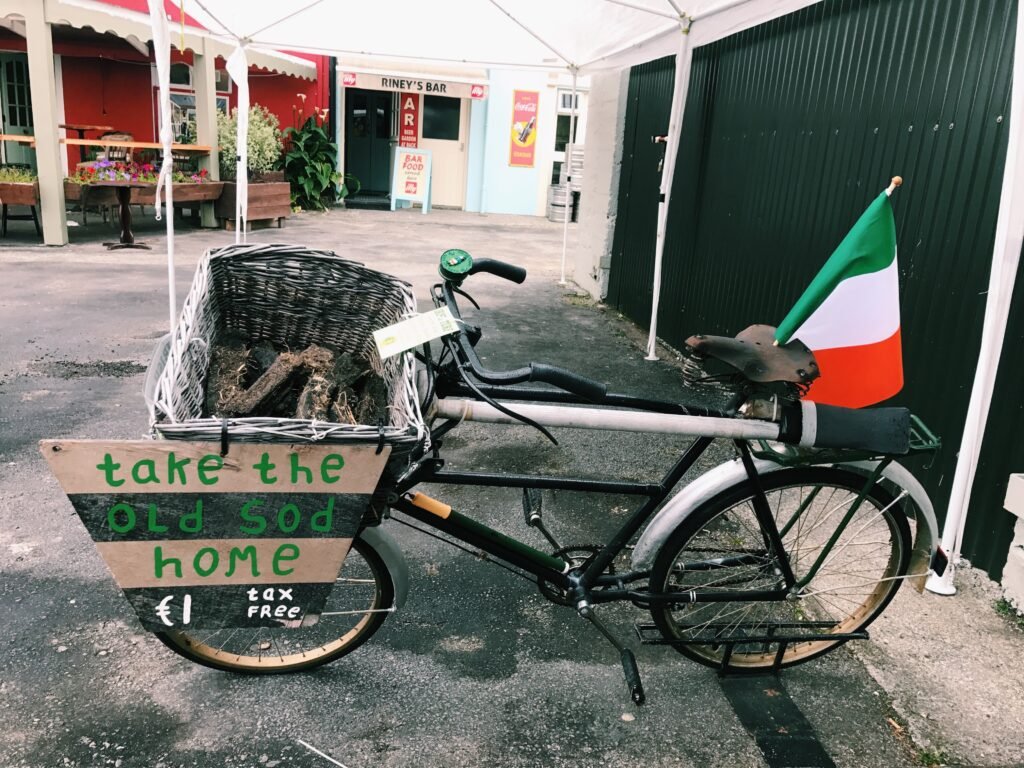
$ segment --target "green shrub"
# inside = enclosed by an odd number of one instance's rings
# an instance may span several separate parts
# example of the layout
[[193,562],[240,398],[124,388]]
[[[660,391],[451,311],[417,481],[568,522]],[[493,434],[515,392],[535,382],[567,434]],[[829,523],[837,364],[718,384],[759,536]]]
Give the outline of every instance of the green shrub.
[[[283,146],[282,138],[277,117],[260,104],[252,104],[249,111],[248,148],[247,166],[250,177],[279,168]],[[222,180],[235,180],[237,148],[236,140],[237,124],[237,109],[232,111],[230,116],[218,111],[217,118],[217,131],[220,150],[219,161]]]
[[343,178],[336,168],[338,147],[329,137],[324,125],[322,112],[319,121],[316,115],[312,115],[298,128],[290,127],[285,129],[284,134],[289,143],[284,162],[286,178],[290,183],[294,203],[302,209],[324,210],[336,200],[344,197],[350,192],[346,183],[358,186],[359,181],[350,175]]

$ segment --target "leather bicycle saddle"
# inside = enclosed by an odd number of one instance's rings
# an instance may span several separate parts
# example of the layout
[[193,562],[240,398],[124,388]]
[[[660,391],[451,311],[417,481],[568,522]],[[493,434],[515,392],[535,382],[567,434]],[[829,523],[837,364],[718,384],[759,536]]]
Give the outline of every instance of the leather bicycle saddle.
[[751,381],[759,383],[786,382],[807,385],[819,376],[819,370],[812,351],[801,342],[793,340],[784,345],[774,346],[775,327],[765,325],[752,325],[733,338],[717,336],[699,335],[691,336],[686,342],[689,351],[700,358],[713,358],[733,367]]

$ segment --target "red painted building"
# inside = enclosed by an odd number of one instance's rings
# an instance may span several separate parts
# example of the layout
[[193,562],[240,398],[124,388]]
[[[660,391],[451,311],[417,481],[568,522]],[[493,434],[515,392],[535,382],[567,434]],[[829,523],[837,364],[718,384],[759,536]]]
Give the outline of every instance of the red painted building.
[[[109,126],[113,131],[130,134],[137,141],[156,141],[157,137],[156,73],[149,45],[92,29],[54,24],[53,33],[58,110],[62,124]],[[263,105],[279,117],[282,128],[294,124],[294,107],[301,103],[300,94],[304,95],[306,107],[328,107],[328,57],[296,53],[279,56],[263,56],[249,69],[250,102]],[[16,25],[0,26],[0,103],[4,133],[31,133],[31,110],[23,108],[28,102],[26,47]],[[191,77],[192,52],[172,50],[172,99],[181,111],[188,111],[193,100]],[[235,108],[237,96],[224,68],[224,59],[216,58],[218,108]],[[3,162],[32,162],[31,151],[13,142],[3,142]],[[120,9],[148,15],[147,0],[103,0],[116,14]],[[172,23],[172,46],[179,23],[179,9],[169,0],[164,0]],[[80,157],[78,147],[68,147],[66,154],[71,169]],[[185,27],[202,29],[191,17],[185,16]],[[99,132],[86,132],[86,138],[98,138]],[[67,132],[72,139],[78,136],[74,131]]]

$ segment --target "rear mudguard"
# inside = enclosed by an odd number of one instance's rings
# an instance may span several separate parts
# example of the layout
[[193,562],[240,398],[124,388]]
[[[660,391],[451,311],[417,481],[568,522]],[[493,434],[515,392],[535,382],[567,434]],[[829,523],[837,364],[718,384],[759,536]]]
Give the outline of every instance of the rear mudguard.
[[384,562],[391,576],[394,587],[394,602],[396,609],[404,606],[408,592],[409,576],[407,562],[399,546],[392,536],[380,526],[366,527],[359,535],[361,539],[377,552]]
[[[716,467],[690,483],[662,508],[644,531],[633,550],[632,567],[637,570],[650,570],[661,547],[675,529],[705,502],[727,488],[746,480],[746,474],[740,460],[736,459]],[[882,471],[882,478],[907,491],[912,503],[907,505],[916,518],[916,531],[909,569],[910,581],[919,593],[923,590],[938,539],[937,523],[932,503],[922,484],[904,467],[896,462],[892,462]],[[866,476],[878,465],[877,460],[826,465],[859,473]],[[755,463],[758,474],[763,475],[785,470],[785,466],[759,458]]]

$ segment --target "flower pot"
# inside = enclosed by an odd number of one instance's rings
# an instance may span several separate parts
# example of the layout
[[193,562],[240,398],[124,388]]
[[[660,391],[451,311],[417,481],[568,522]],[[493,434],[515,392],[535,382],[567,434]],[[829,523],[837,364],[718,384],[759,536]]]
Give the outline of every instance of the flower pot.
[[34,206],[38,205],[38,182],[0,182],[0,204],[7,205],[17,205]]
[[65,179],[64,186],[65,202],[70,203],[76,203],[82,205],[88,205],[92,207],[109,206],[117,205],[116,191],[109,187],[96,187],[86,184],[80,184]]
[[[287,218],[291,212],[290,184],[286,182],[255,183],[251,181],[248,185],[248,221],[252,222],[261,221],[278,220],[279,226],[282,219]],[[215,217],[226,222],[234,222],[235,218],[237,186],[235,182],[223,182],[223,192],[217,200],[215,206]]]
[[[224,182],[205,182],[201,183],[173,183],[173,203],[176,207],[181,204],[192,204],[198,202],[215,201],[220,197],[224,186]],[[155,185],[132,189],[131,204],[155,205]],[[162,200],[166,199],[162,195]]]

